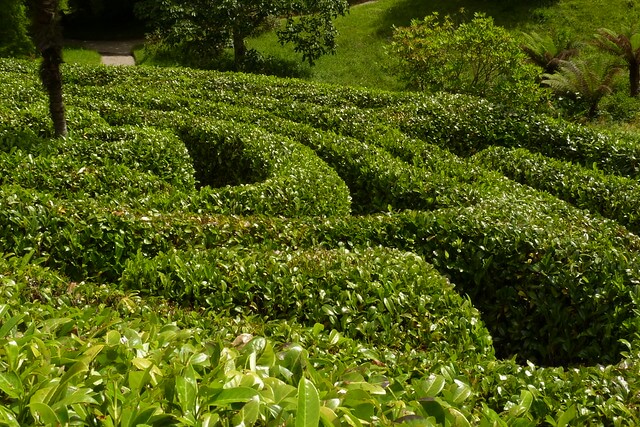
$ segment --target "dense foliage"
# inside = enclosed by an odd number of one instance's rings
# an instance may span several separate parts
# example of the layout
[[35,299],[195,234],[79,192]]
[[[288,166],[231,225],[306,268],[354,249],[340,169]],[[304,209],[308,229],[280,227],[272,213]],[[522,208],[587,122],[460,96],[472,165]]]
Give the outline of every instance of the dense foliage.
[[632,135],[606,134],[529,113],[517,113],[465,95],[398,94],[333,87],[272,78],[177,69],[64,67],[70,135],[53,141],[46,100],[33,63],[2,60],[0,64],[0,283],[0,422],[9,425],[264,425],[404,424],[435,425],[637,425],[639,421],[640,247],[634,208],[640,145]]
[[32,55],[35,49],[29,37],[28,33],[29,21],[27,15],[25,2],[22,0],[6,0],[0,9],[0,57],[16,57]]
[[236,69],[252,68],[247,62],[252,60],[245,45],[245,39],[269,28],[269,26],[277,27],[278,39],[282,44],[292,43],[295,51],[302,54],[302,59],[312,64],[321,56],[335,51],[336,30],[333,24],[335,18],[346,13],[349,4],[344,0],[307,1],[303,0],[225,0],[221,1],[199,0],[142,0],[136,6],[137,13],[153,31],[153,37],[157,43],[188,50],[187,57],[205,56],[204,61],[211,61],[211,57],[220,56],[226,47],[233,46]]
[[477,13],[471,21],[456,24],[449,15],[441,18],[436,12],[422,20],[413,20],[410,26],[395,29],[389,50],[398,60],[399,64],[397,68],[403,78],[412,86],[424,90],[436,91],[441,90],[458,93],[472,94],[510,104],[536,104],[542,95],[536,84],[537,69],[525,62],[525,55],[514,36],[505,29],[494,24],[492,18]]

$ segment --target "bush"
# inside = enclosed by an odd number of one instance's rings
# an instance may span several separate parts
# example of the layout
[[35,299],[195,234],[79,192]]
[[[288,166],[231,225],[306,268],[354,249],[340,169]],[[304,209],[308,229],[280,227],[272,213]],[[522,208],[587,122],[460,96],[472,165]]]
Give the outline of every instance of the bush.
[[474,160],[486,167],[494,168],[512,179],[524,184],[550,193],[579,207],[615,220],[637,234],[640,233],[640,224],[636,212],[640,211],[640,187],[637,180],[613,175],[608,175],[597,169],[590,169],[567,162],[550,159],[540,154],[532,153],[524,149],[509,149],[502,147],[491,147],[474,156]]
[[[253,76],[172,69],[65,67],[65,89],[73,126],[66,141],[49,140],[46,99],[36,83],[35,62],[0,60],[0,166],[5,183],[0,190],[0,252],[16,254],[10,262],[0,256],[0,351],[28,361],[16,368],[8,362],[1,381],[0,424],[64,424],[65,415],[92,425],[98,412],[117,424],[108,411],[116,399],[126,416],[153,413],[169,424],[204,422],[216,416],[239,423],[293,423],[300,378],[314,381],[327,423],[397,424],[410,420],[456,425],[570,423],[585,424],[637,423],[639,260],[640,240],[624,227],[515,182],[466,158],[490,146],[518,147],[636,178],[637,138],[630,134],[606,134],[527,113],[505,110],[489,102],[462,95],[389,94]],[[196,188],[188,147],[206,173],[216,176],[205,156],[230,151],[237,156],[224,167],[248,166],[226,186]],[[58,421],[47,422],[28,400],[53,383],[63,399],[87,395],[98,403],[51,404]],[[175,384],[189,374],[202,410],[189,419]],[[253,397],[223,407],[209,402],[222,391],[238,387]],[[612,364],[605,366],[541,369],[526,359],[549,365]],[[453,294],[447,278],[483,312],[481,322],[466,298]],[[242,332],[258,337],[242,348],[230,344]],[[387,213],[348,216],[348,191],[355,195],[354,211]],[[499,360],[493,358],[483,323],[491,333]],[[288,396],[274,404],[274,389]],[[139,291],[117,290],[120,283]],[[546,158],[545,165],[566,165]],[[78,369],[87,375],[63,375]],[[106,381],[115,387],[96,387]]]
[[536,80],[538,72],[536,68],[526,63],[526,57],[515,40],[504,28],[494,25],[493,20],[477,13],[471,21],[456,26],[448,15],[441,20],[436,12],[421,21],[414,19],[409,27],[395,29],[389,51],[397,57],[399,74],[412,87],[422,90],[464,93],[485,97],[499,103],[515,107],[534,107],[543,97],[543,93],[537,86]]
[[251,126],[210,120],[193,122],[179,131],[196,163],[196,175],[200,184],[218,188],[203,187],[194,199],[192,209],[233,214],[254,214],[279,215],[291,217],[306,215],[321,216],[344,215],[350,213],[350,198],[348,189],[337,173],[319,159],[313,151],[281,136],[268,133],[261,129]]
[[337,330],[354,339],[391,348],[428,348],[434,351],[446,348],[458,357],[479,352],[491,358],[491,339],[469,303],[454,292],[453,287],[430,266],[415,255],[386,249],[371,249],[356,251],[314,249],[306,251],[271,251],[259,248],[237,249],[220,249],[210,251],[168,252],[149,260],[139,255],[128,261],[120,283],[126,289],[135,289],[149,295],[159,295],[180,304],[205,306],[214,311],[232,314],[257,315],[266,320],[281,319],[292,320],[308,326],[318,323]]
[[29,21],[27,17],[25,3],[21,0],[7,0],[3,5],[0,11],[0,57],[20,57],[33,55],[35,52],[35,48],[28,35]]
[[392,126],[396,126],[404,133],[415,138],[437,145],[465,157],[470,156],[492,145],[527,149],[547,156],[578,163],[591,168],[594,164],[607,173],[631,177],[640,176],[640,147],[636,136],[602,132],[587,127],[571,124],[545,116],[505,110],[487,102],[462,96],[441,95],[422,99],[412,105],[408,104],[381,112],[381,120]]

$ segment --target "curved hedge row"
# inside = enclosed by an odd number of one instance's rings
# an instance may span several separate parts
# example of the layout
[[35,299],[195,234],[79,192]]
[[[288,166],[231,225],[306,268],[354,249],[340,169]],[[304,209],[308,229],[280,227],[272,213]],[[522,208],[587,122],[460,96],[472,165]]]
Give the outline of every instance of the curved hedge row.
[[[638,373],[639,364],[626,361],[625,365],[564,370],[515,365],[512,361],[486,360],[478,353],[470,370],[467,360],[431,350],[391,351],[371,343],[360,344],[318,324],[306,329],[285,321],[261,323],[249,317],[229,319],[210,312],[178,311],[172,304],[83,282],[78,284],[22,259],[0,257],[0,294],[2,298],[0,352],[10,347],[12,356],[2,367],[0,419],[8,425],[31,425],[55,415],[59,419],[73,418],[88,423],[128,421],[182,425],[191,418],[204,419],[222,416],[251,423],[275,424],[275,420],[294,422],[297,413],[298,383],[303,376],[314,383],[328,421],[337,423],[366,422],[387,425],[408,419],[435,417],[437,424],[521,422],[530,424],[570,419],[574,424],[588,425],[611,419],[621,419],[620,426],[638,423],[637,398],[625,390],[624,378]],[[70,372],[77,374],[64,376],[61,387],[43,403],[53,409],[48,413],[29,403],[31,397],[61,383],[60,372]],[[188,379],[201,408],[195,413],[183,391],[176,394],[177,386],[184,386],[178,376]],[[108,380],[121,394],[121,403],[115,408],[113,388],[94,386],[97,381]],[[260,402],[256,419],[249,410],[251,401]],[[409,381],[402,374],[412,371],[416,377]],[[10,363],[26,359],[36,363]],[[233,392],[237,400],[225,400]],[[112,369],[116,360],[120,369]],[[277,396],[290,396],[284,401]]]
[[443,147],[465,157],[470,156],[492,145],[529,149],[547,156],[579,163],[588,167],[594,164],[608,173],[632,177],[640,177],[640,145],[638,140],[626,134],[606,134],[586,127],[570,124],[543,116],[530,115],[505,111],[489,103],[462,96],[448,95],[437,97],[392,109],[382,114],[386,121],[409,135]]
[[615,220],[635,233],[640,233],[640,186],[638,180],[614,175],[608,175],[597,169],[589,169],[572,163],[551,159],[524,149],[511,149],[495,146],[486,149],[474,156],[474,160],[483,166],[495,169],[512,179],[535,188],[546,191],[579,207]]
[[0,194],[0,202],[11,207],[0,216],[0,250],[22,252],[33,250],[52,267],[60,268],[76,281],[89,276],[104,281],[118,281],[127,262],[140,251],[149,258],[174,248],[213,248],[221,246],[262,245],[266,250],[286,247],[311,248],[320,245],[326,247],[383,245],[416,252],[452,278],[462,291],[469,294],[483,313],[485,322],[493,334],[500,357],[516,353],[545,364],[574,363],[590,360],[615,361],[623,347],[618,339],[631,339],[640,329],[630,293],[640,273],[637,254],[640,248],[637,236],[627,235],[617,226],[586,217],[579,211],[566,206],[564,210],[542,208],[545,198],[526,200],[513,196],[469,207],[452,208],[428,213],[413,212],[377,217],[338,217],[320,222],[312,218],[292,220],[262,218],[234,219],[227,217],[141,211],[125,206],[108,209],[93,201],[60,202],[44,196],[7,187]]
[[[105,345],[107,355],[130,367],[124,377],[113,370],[109,378],[145,408],[176,424],[188,419],[175,392],[178,378],[188,378],[192,386],[242,381],[252,398],[224,409],[208,403],[199,407],[247,423],[276,423],[273,402],[273,383],[290,392],[304,376],[317,386],[328,422],[386,423],[428,419],[437,424],[557,424],[568,420],[587,424],[636,422],[638,370],[640,239],[621,226],[517,183],[447,150],[468,155],[486,145],[536,145],[556,156],[597,164],[615,173],[634,175],[634,138],[618,140],[583,129],[542,118],[506,113],[473,98],[378,93],[249,76],[179,70],[83,68],[64,68],[71,135],[65,142],[51,142],[45,98],[37,85],[19,82],[36,77],[34,64],[0,60],[4,95],[16,88],[17,97],[0,101],[0,156],[5,172],[22,167],[0,187],[0,252],[17,254],[29,268],[36,264],[62,272],[53,297],[44,279],[41,287],[20,265],[0,263],[0,279],[23,284],[29,296],[1,306],[0,349],[13,338],[27,354],[32,344],[51,340],[89,367],[103,380],[106,359],[82,362],[87,347]],[[191,309],[164,300],[161,314],[174,313],[179,324],[200,325],[189,335],[203,339],[177,341],[215,361],[209,366],[184,367],[192,358],[184,352],[161,363],[160,345],[171,327],[158,325],[153,308],[136,306],[166,293],[177,301],[196,301]],[[213,341],[243,329],[278,337],[282,360],[259,339],[247,354]],[[128,343],[147,344],[166,378],[150,368],[157,381],[138,389],[149,363],[130,356]],[[101,312],[102,297],[132,319],[139,311],[144,317],[111,329],[97,326]],[[19,397],[0,395],[0,423],[13,417],[44,422],[39,411],[20,411]],[[102,412],[109,395],[77,378],[73,386],[85,390]],[[526,360],[547,364],[613,363],[609,366],[566,370],[537,368]],[[317,354],[303,369],[287,345],[303,343]],[[71,365],[30,353],[30,357],[58,374]],[[464,298],[452,294],[443,276],[450,279],[482,312],[482,323]],[[216,376],[228,365],[220,360],[244,366],[242,379]],[[119,282],[136,289],[149,285],[147,297],[106,289]],[[99,178],[74,182],[86,162]],[[71,405],[50,407],[93,424]],[[37,317],[55,310],[68,311],[70,320]],[[229,215],[254,211],[246,206],[258,206],[271,216]],[[293,421],[296,406],[280,406],[282,417]],[[356,213],[388,212],[382,215],[348,216],[349,195]],[[483,324],[490,330],[497,355],[511,360],[495,360]],[[432,316],[424,307],[460,315]],[[77,295],[98,288],[98,300]],[[34,321],[30,324],[20,317],[21,304]],[[14,378],[0,362],[1,379]],[[326,326],[343,329],[348,339],[337,331],[323,333]],[[244,202],[224,209],[231,196]],[[127,178],[119,189],[108,181]],[[19,335],[35,331],[34,342]],[[438,341],[441,325],[449,338]],[[69,193],[63,183],[77,185]],[[0,390],[10,390],[2,380]]]
[[[310,148],[335,171],[347,183],[352,200],[352,207],[355,213],[362,214],[384,211],[390,209],[414,209],[429,210],[455,203],[467,204],[474,203],[478,196],[471,187],[458,191],[453,172],[444,177],[440,175],[446,168],[430,173],[407,164],[376,145],[325,131],[320,131],[310,126],[281,118],[265,111],[243,107],[214,104],[209,106],[208,113],[214,118],[244,123],[254,123],[264,130],[284,138],[293,140]],[[127,108],[115,110],[105,106],[101,111],[104,118],[111,123],[120,125],[124,123],[165,128],[188,128],[192,120],[190,116],[182,113],[153,110],[145,111],[138,108]],[[482,176],[467,177],[466,181],[483,180]]]
[[278,215],[291,217],[308,215],[319,216],[348,215],[350,211],[350,197],[348,189],[336,172],[319,159],[313,151],[279,135],[271,134],[257,127],[213,120],[196,120],[177,130],[194,160],[197,181],[204,186],[192,201],[192,209],[213,213]]
[[302,251],[272,251],[267,248],[254,247],[245,249],[220,248],[208,251],[197,250],[162,253],[151,259],[138,255],[127,262],[120,283],[127,290],[139,290],[142,294],[159,295],[179,304],[198,304],[219,313],[257,315],[266,320],[283,319],[309,326],[319,323],[329,329],[335,329],[349,337],[367,343],[382,343],[394,349],[409,347],[426,351],[450,351],[462,358],[479,352],[490,359],[493,352],[490,335],[469,302],[456,294],[452,285],[419,257],[413,254],[380,248],[358,251],[313,249]]
[[[526,148],[552,157],[577,162],[589,167],[594,163],[609,173],[635,177],[640,174],[640,150],[637,138],[627,134],[605,134],[601,132],[540,116],[503,110],[485,101],[462,95],[439,94],[435,96],[416,94],[392,94],[381,92],[342,88],[339,92],[329,86],[315,85],[295,81],[253,76],[242,77],[192,71],[180,72],[180,76],[172,76],[169,71],[160,78],[150,70],[136,70],[130,73],[111,72],[109,91],[103,86],[97,88],[98,97],[120,102],[125,100],[133,105],[162,110],[185,109],[201,114],[206,111],[208,103],[220,103],[267,109],[284,118],[293,118],[297,121],[353,136],[354,128],[360,131],[363,124],[378,123],[389,125],[412,136],[443,147],[463,156],[470,156],[491,145]],[[130,81],[155,84],[149,88],[131,92]],[[92,77],[100,82],[100,77]]]

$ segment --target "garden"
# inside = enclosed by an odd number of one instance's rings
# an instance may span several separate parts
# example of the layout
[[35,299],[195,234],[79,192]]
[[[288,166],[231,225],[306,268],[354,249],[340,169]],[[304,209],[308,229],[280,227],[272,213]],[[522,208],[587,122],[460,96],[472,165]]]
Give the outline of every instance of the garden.
[[422,426],[637,425],[640,421],[640,269],[639,208],[640,140],[635,133],[597,130],[526,110],[516,110],[463,94],[376,91],[255,75],[169,68],[62,65],[69,136],[54,139],[47,102],[34,60],[1,59],[0,64],[0,294],[0,423],[10,426],[33,425],[418,425]]

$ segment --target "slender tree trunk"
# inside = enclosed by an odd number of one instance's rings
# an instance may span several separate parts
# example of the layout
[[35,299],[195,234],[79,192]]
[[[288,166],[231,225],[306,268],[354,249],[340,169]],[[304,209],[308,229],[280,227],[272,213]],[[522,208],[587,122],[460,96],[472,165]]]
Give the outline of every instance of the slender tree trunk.
[[62,60],[62,40],[58,12],[59,0],[34,0],[32,13],[33,17],[34,39],[43,59],[40,68],[40,77],[49,97],[49,109],[54,125],[55,137],[63,137],[67,135],[67,128],[62,91],[62,78],[60,67]]
[[234,64],[236,69],[239,70],[242,68],[245,61],[247,49],[243,35],[238,30],[234,29],[233,34],[234,58]]
[[640,90],[640,62],[636,60],[629,62],[629,69],[630,91],[630,96],[635,97],[639,96]]

